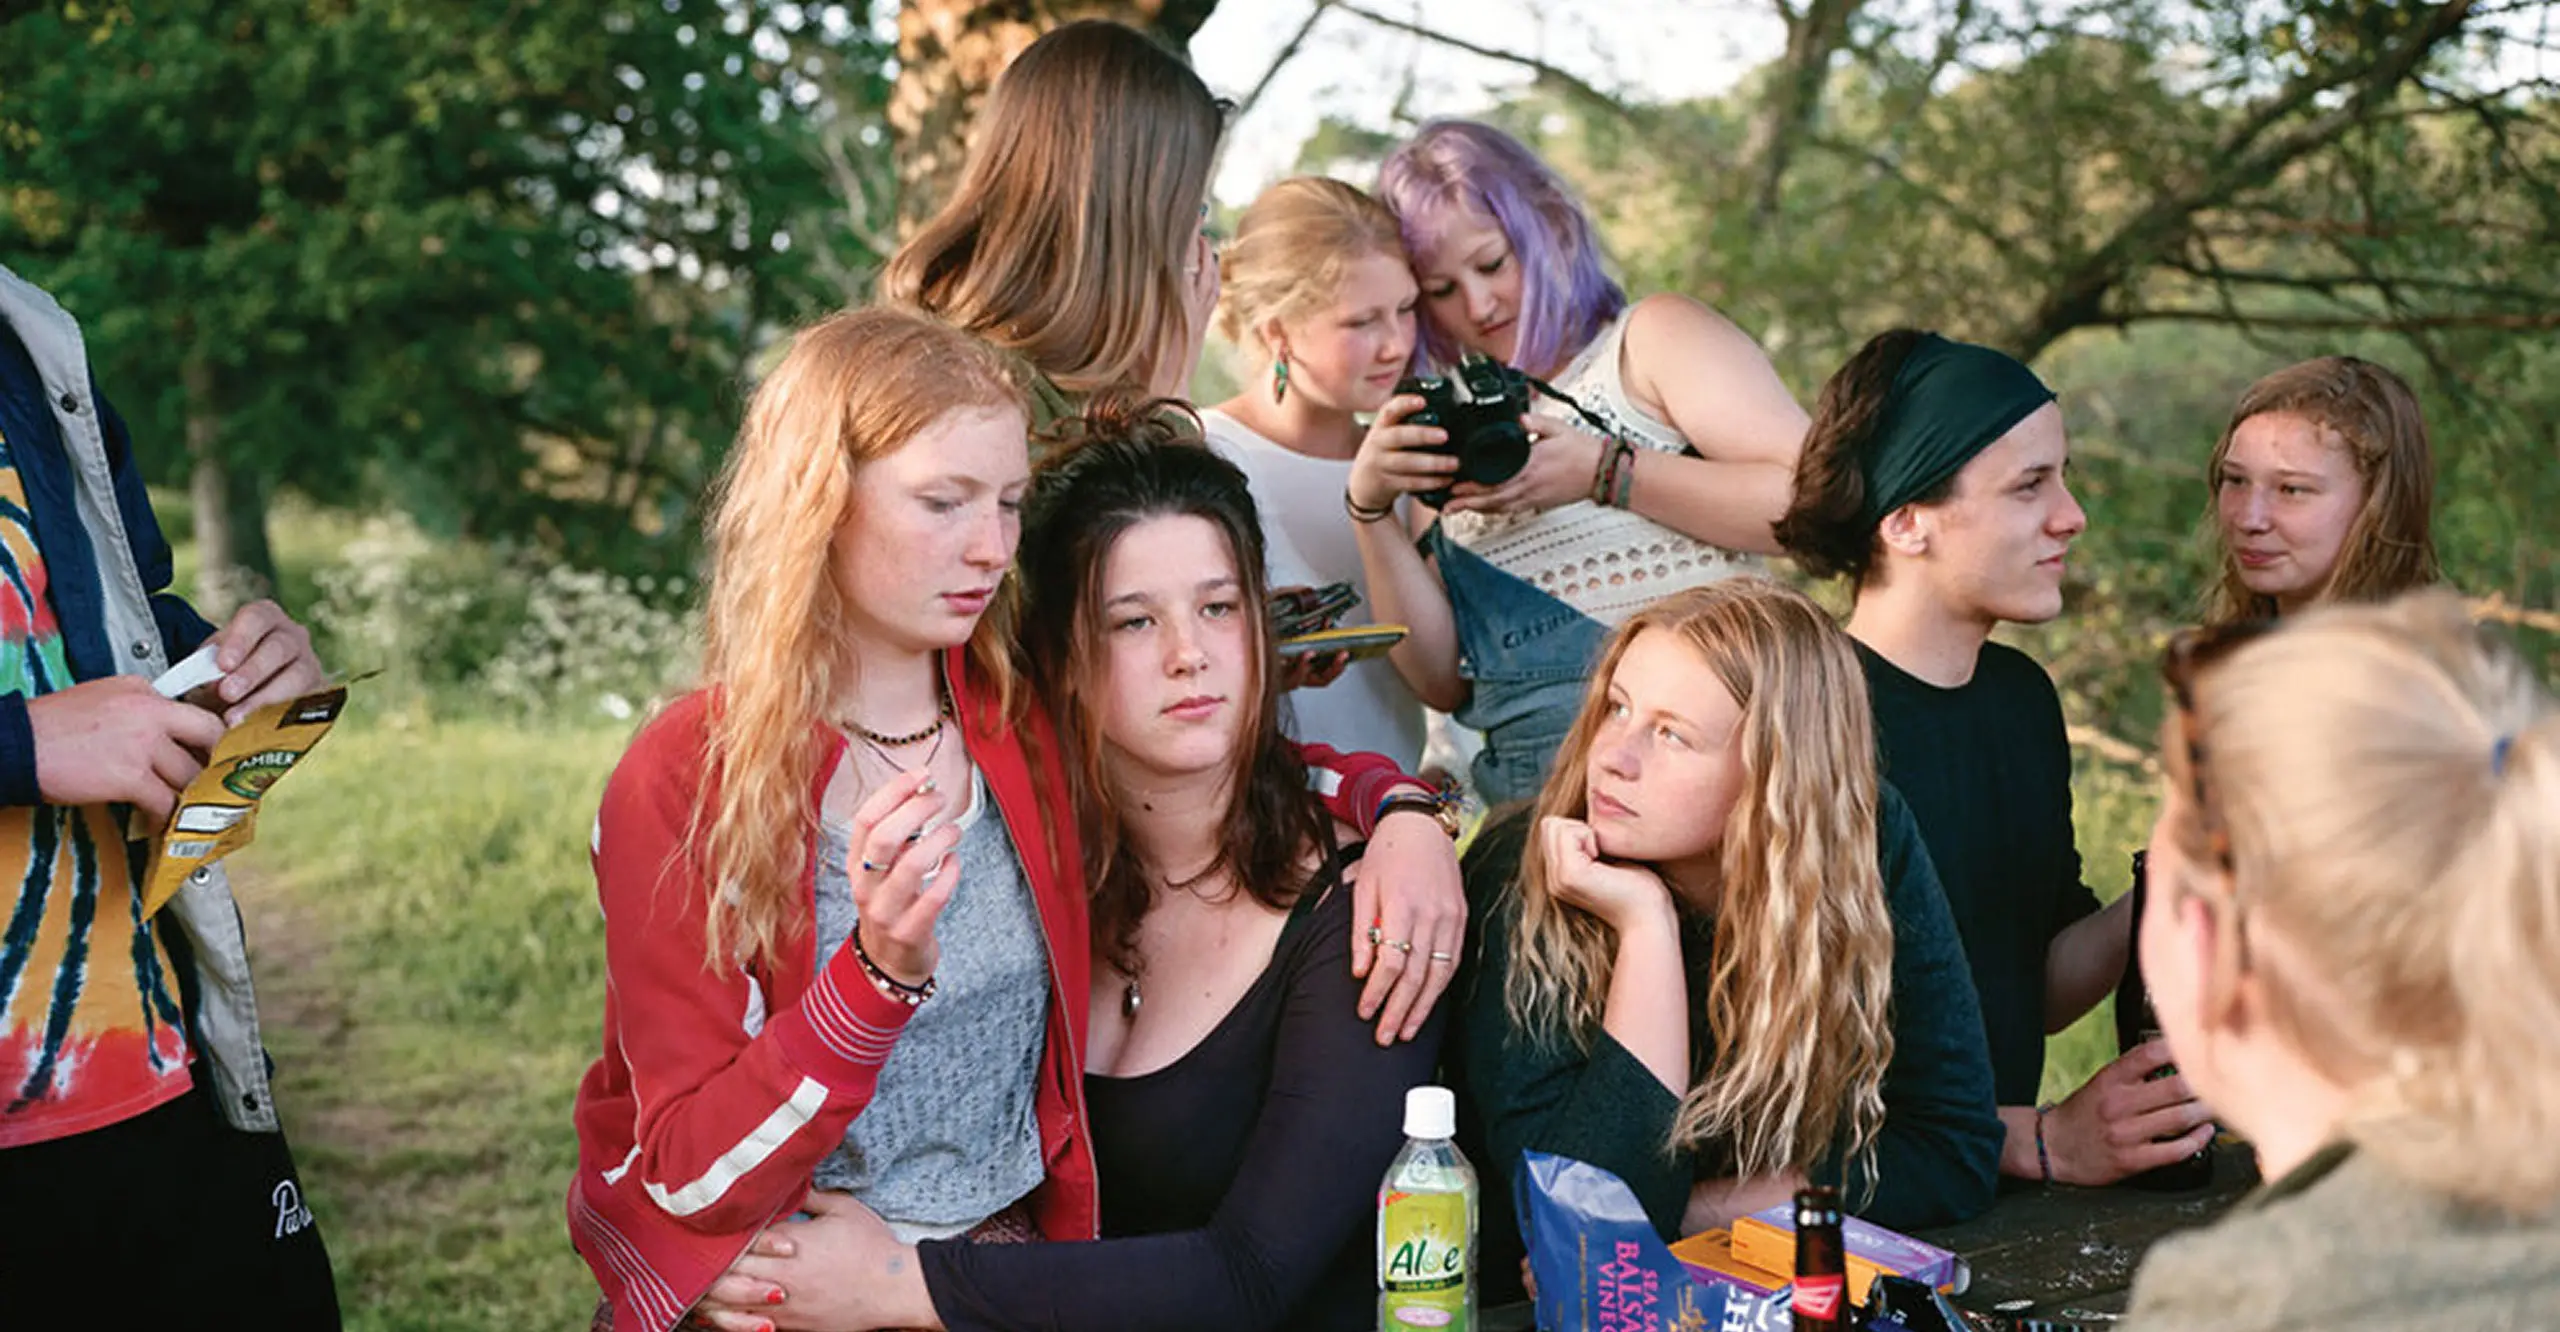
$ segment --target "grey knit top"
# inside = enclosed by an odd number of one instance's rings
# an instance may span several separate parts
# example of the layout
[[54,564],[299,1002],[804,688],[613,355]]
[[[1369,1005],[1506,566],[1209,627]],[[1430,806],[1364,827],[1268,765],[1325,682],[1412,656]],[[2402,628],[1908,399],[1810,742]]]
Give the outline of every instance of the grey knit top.
[[[885,1220],[903,1242],[962,1233],[1027,1194],[1044,1176],[1034,1097],[1052,984],[1038,910],[1006,829],[981,777],[972,770],[970,805],[958,818],[957,885],[937,922],[936,994],[919,1006],[882,1068],[876,1094],[850,1126],[843,1142],[812,1173],[816,1188],[851,1193]],[[823,961],[847,943],[857,918],[847,875],[849,828],[833,821],[823,825],[816,889],[817,954]]]

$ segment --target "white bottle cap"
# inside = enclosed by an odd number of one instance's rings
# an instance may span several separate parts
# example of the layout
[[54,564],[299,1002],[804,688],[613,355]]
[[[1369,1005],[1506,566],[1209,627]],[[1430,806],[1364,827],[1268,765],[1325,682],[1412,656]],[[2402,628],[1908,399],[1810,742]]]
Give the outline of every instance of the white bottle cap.
[[1456,1113],[1454,1093],[1450,1088],[1433,1085],[1411,1087],[1407,1093],[1403,1133],[1409,1138],[1430,1139],[1446,1139],[1454,1137]]

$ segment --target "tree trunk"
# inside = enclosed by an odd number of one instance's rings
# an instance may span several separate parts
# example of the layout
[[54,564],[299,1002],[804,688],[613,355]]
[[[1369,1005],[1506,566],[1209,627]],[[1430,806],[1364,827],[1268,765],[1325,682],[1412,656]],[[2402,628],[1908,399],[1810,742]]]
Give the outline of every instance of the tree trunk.
[[1214,9],[1218,0],[902,0],[898,20],[898,73],[887,112],[898,169],[898,231],[903,238],[938,210],[956,184],[966,155],[969,128],[1002,69],[1044,31],[1075,18],[1108,17],[1151,32],[1179,52]]
[[1753,177],[1751,215],[1755,229],[1766,227],[1777,215],[1785,181],[1797,143],[1817,118],[1832,59],[1847,42],[1851,20],[1863,6],[1863,0],[1811,0],[1801,12],[1782,9],[1787,25],[1787,47],[1752,121],[1746,153]]
[[200,613],[220,625],[241,605],[270,593],[276,580],[266,521],[265,486],[256,477],[236,471],[225,454],[212,367],[201,354],[189,354],[182,363],[181,376],[185,399],[185,436],[192,462],[190,489],[198,564],[195,604]]

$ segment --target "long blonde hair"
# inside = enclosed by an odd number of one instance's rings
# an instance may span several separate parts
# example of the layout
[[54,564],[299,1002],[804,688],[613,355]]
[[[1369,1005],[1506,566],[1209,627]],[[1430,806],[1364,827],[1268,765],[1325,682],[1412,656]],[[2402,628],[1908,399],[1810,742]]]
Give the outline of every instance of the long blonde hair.
[[882,297],[919,306],[1028,360],[1040,373],[1071,394],[1142,391],[1159,358],[1186,345],[1190,333],[1183,265],[1224,122],[1224,107],[1179,56],[1133,28],[1101,19],[1063,24],[1032,43],[1001,75],[974,129],[971,150],[952,199],[888,260],[879,280]]
[[[2441,580],[2431,524],[2434,475],[2429,435],[2417,397],[2404,380],[2384,366],[2350,356],[2328,356],[2297,363],[2261,378],[2244,391],[2216,445],[2207,472],[2209,496],[2218,493],[2222,469],[2240,425],[2255,416],[2272,413],[2295,414],[2313,423],[2348,453],[2364,486],[2364,501],[2349,528],[2321,598],[2375,602]],[[2272,618],[2278,612],[2273,598],[2253,593],[2243,582],[2231,550],[2219,549],[2220,578],[2209,595],[2207,623]],[[2212,504],[2207,517],[2220,532]]]
[[[2475,625],[2451,592],[2422,590],[2381,605],[2327,604],[2194,669],[2192,717],[2211,809],[2227,836],[2238,923],[2205,985],[2208,1012],[2228,999],[2243,967],[2259,977],[2275,1030],[2316,1066],[2355,1091],[2341,1132],[2404,1178],[2464,1200],[2529,1214],[2560,1201],[2560,710],[2511,646]],[[2213,863],[2201,806],[2178,801],[2167,829],[2191,866]],[[2184,745],[2166,744],[2169,780],[2193,790],[2193,765]]]
[[[1705,1079],[1684,1092],[1667,1150],[1729,1144],[1735,1173],[1746,1176],[1809,1168],[1835,1148],[1868,1152],[1883,1121],[1882,1079],[1894,1046],[1889,1013],[1893,935],[1878,859],[1876,742],[1863,674],[1845,635],[1806,597],[1767,579],[1742,576],[1666,597],[1634,615],[1613,635],[1535,808],[1535,817],[1587,815],[1586,762],[1608,707],[1608,684],[1631,641],[1650,630],[1673,634],[1695,649],[1743,711],[1735,736],[1745,782],[1724,829],[1711,977],[1704,1004],[1714,1054]],[[1520,928],[1513,942],[1507,1008],[1514,1024],[1542,1039],[1565,1035],[1587,1049],[1608,992],[1615,940],[1596,916],[1557,900],[1542,854],[1522,860]]]
[[1316,175],[1286,178],[1264,190],[1243,213],[1233,239],[1221,253],[1222,294],[1218,314],[1218,329],[1230,342],[1268,355],[1261,330],[1270,320],[1293,320],[1332,303],[1351,264],[1373,255],[1385,255],[1400,264],[1408,262],[1398,221],[1382,202],[1344,182]]
[[[836,314],[801,331],[750,401],[741,432],[716,484],[709,523],[710,573],[706,590],[704,686],[712,691],[704,753],[710,799],[697,806],[684,846],[710,896],[706,945],[713,964],[762,958],[796,928],[809,842],[817,825],[815,789],[822,750],[814,724],[829,713],[846,685],[848,610],[833,572],[832,550],[853,502],[858,469],[890,454],[955,409],[1027,410],[1018,374],[1002,355],[978,340],[917,312],[875,306]],[[1004,700],[1014,692],[1008,654],[1014,577],[1009,572],[994,605],[981,617],[969,645],[970,666]]]

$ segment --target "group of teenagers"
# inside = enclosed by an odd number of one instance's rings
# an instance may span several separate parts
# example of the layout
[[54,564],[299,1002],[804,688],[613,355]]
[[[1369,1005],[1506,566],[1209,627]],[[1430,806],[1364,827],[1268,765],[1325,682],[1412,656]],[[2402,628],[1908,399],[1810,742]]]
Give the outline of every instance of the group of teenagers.
[[[1130,28],[1089,20],[1035,41],[995,85],[955,194],[883,268],[878,301],[804,328],[755,391],[710,507],[703,678],[644,725],[608,782],[593,836],[608,961],[601,1055],[578,1088],[570,1231],[603,1289],[596,1327],[1098,1329],[1373,1326],[1375,1202],[1410,1086],[1452,1083],[1486,1191],[1479,1275],[1491,1300],[1519,1280],[1507,1185],[1526,1148],[1613,1170],[1667,1238],[1722,1224],[1821,1181],[1880,1224],[1921,1228],[1981,1213],[2001,1186],[2103,1185],[2195,1153],[2226,1123],[2253,1144],[2269,1184],[2211,1230],[2161,1245],[2137,1287],[2134,1318],[2153,1327],[2535,1325],[2560,1272],[2560,720],[2529,668],[2436,585],[2429,444],[2414,395],[2385,368],[2340,356],[2278,370],[2243,395],[2207,466],[2222,575],[2201,626],[2173,639],[2144,916],[2083,886],[2063,713],[2046,671],[1990,634],[2061,614],[2065,552],[2081,530],[2061,404],[2028,367],[1997,351],[1903,329],[1870,340],[1803,411],[1750,337],[1687,297],[1623,295],[1579,202],[1532,152],[1484,124],[1434,121],[1387,156],[1374,194],[1318,177],[1271,186],[1221,248],[1203,230],[1223,107],[1183,62]],[[1463,483],[1402,379],[1473,352],[1537,377],[1528,463],[1500,484]],[[1339,582],[1409,635],[1378,660],[1282,659],[1266,609],[1275,588]],[[2044,1041],[2115,989],[2137,947],[2164,1032],[2042,1104]],[[1466,846],[1423,764],[1426,708],[1481,736],[1469,783],[1491,812]],[[1215,408],[1179,401],[1212,322],[1270,370]],[[1846,626],[1760,566],[1775,555],[1851,586]]]

